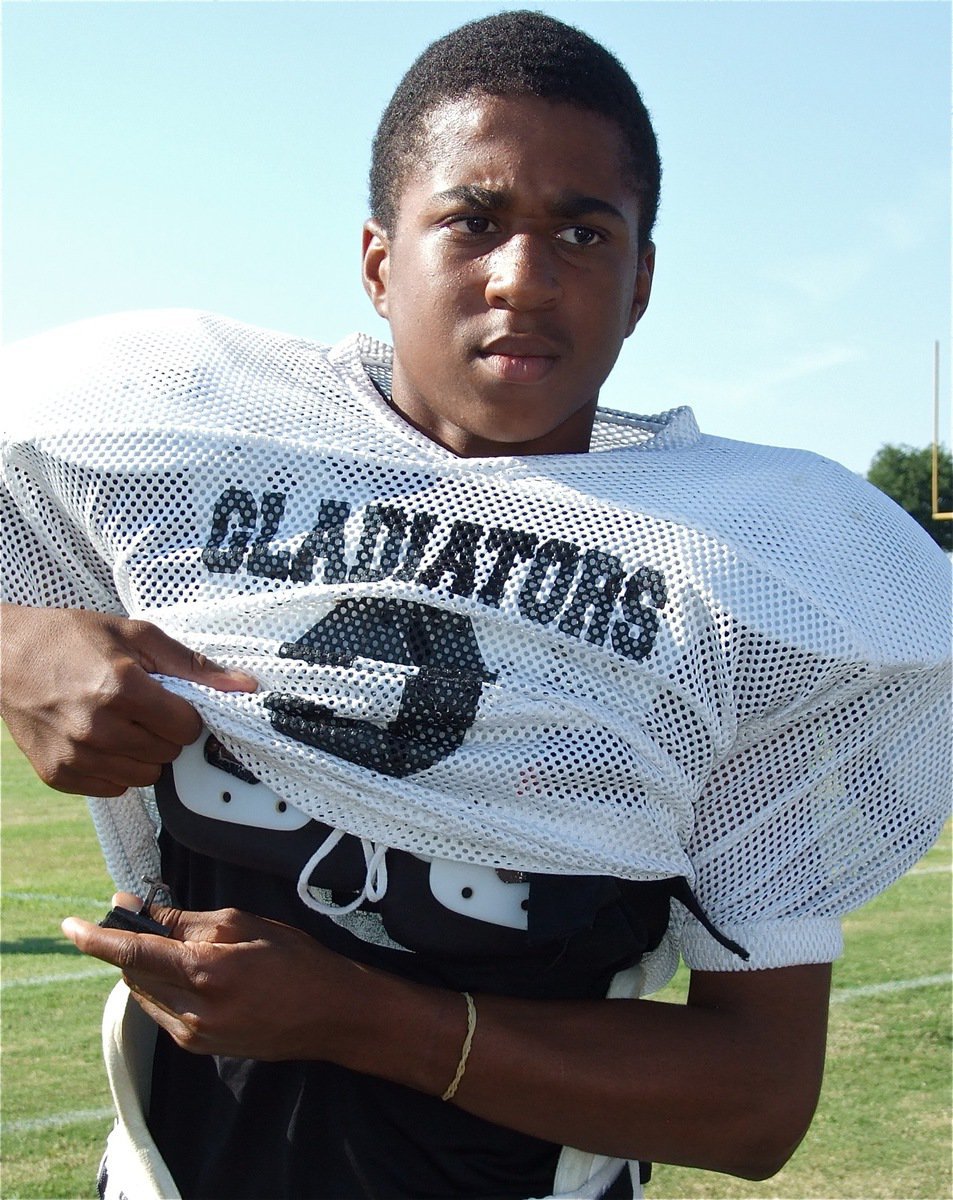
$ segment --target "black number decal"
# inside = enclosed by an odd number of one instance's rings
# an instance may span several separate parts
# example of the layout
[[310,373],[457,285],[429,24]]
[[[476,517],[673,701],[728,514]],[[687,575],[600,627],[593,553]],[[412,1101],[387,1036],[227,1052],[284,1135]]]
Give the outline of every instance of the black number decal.
[[381,598],[344,600],[295,642],[281,645],[280,656],[325,665],[350,666],[357,657],[418,668],[406,681],[396,717],[384,727],[369,721],[338,717],[327,706],[287,693],[271,693],[264,699],[275,730],[358,765],[392,777],[402,777],[427,769],[459,748],[475,717],[484,683],[495,681],[496,673],[487,671],[469,618],[415,602]]

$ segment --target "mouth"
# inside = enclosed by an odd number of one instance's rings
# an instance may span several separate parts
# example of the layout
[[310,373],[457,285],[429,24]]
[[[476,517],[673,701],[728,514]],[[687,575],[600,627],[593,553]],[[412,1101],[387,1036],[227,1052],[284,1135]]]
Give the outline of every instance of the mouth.
[[557,347],[546,339],[533,336],[513,335],[496,339],[487,343],[478,350],[477,356],[499,380],[510,383],[538,383],[548,375],[559,359],[560,353]]

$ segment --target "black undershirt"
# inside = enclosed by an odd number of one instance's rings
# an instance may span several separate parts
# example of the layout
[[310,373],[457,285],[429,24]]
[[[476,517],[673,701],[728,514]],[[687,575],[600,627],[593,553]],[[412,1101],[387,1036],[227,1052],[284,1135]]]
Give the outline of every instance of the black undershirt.
[[[187,1054],[161,1032],[156,1051],[149,1126],[185,1200],[337,1200],[454,1198],[516,1200],[550,1194],[560,1146],[492,1124],[449,1104],[406,1087],[323,1062],[266,1062]],[[335,952],[432,986],[549,999],[603,998],[612,976],[658,944],[668,920],[668,892],[663,884],[627,884],[600,878],[530,877],[528,930],[507,929],[450,912],[435,900],[427,884],[428,864],[410,854],[388,851],[388,889],[379,904],[363,906],[379,916],[389,936],[409,949],[394,949],[359,939],[327,917],[306,907],[296,894],[297,874],[309,855],[301,852],[303,838],[316,847],[329,831],[314,821],[293,839],[247,826],[232,826],[190,813],[180,803],[168,772],[157,789],[164,826],[160,839],[163,877],[179,906],[199,911],[230,906],[299,927]],[[364,859],[357,839],[345,838],[311,875],[312,886],[334,888],[336,902],[345,903],[363,884]],[[632,1195],[625,1170],[607,1195],[615,1199]]]

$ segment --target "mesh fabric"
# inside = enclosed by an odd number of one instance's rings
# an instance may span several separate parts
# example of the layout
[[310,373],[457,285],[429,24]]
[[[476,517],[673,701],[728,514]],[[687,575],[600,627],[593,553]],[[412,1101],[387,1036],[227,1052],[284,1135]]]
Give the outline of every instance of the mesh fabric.
[[[949,565],[927,536],[882,494],[834,463],[811,454],[702,436],[688,408],[646,418],[600,411],[590,454],[461,460],[412,429],[388,407],[390,349],[361,336],[332,348],[185,309],[88,321],[20,344],[8,354],[6,394],[14,399],[4,451],[3,579],[8,599],[27,604],[92,608],[141,617],[220,662],[245,668],[261,682],[257,694],[224,693],[170,678],[232,754],[285,802],[338,829],[414,853],[527,871],[648,879],[684,875],[715,924],[750,951],[749,969],[831,959],[840,951],[839,918],[890,884],[930,846],[948,813]],[[109,866],[120,887],[135,887],[154,848],[155,814],[147,793],[93,804]],[[691,967],[734,970],[744,965],[681,913],[647,975],[654,988],[671,972],[677,945]]]

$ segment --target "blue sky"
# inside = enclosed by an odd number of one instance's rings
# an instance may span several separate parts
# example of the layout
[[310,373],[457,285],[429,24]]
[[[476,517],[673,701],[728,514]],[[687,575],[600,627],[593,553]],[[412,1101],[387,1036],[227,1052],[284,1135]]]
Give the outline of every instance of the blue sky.
[[758,0],[595,0],[534,4],[303,0],[295,2],[56,2],[5,0],[4,19],[4,338],[9,341],[73,319],[129,308],[189,305],[330,342],[357,328],[387,336],[359,284],[359,253],[369,146],[379,114],[405,67],[430,40],[465,20],[507,7],[535,7],[578,25],[613,49],[637,80],[656,125],[665,167],[655,290],[650,308],[603,392],[603,403],[645,413],[691,403],[704,429],[730,437],[813,449],[862,472],[883,442],[928,445],[932,434],[933,343],[941,341],[941,394],[950,394],[950,6],[940,0]]

